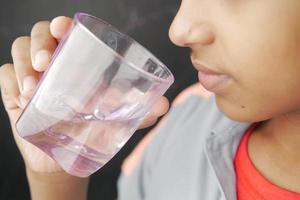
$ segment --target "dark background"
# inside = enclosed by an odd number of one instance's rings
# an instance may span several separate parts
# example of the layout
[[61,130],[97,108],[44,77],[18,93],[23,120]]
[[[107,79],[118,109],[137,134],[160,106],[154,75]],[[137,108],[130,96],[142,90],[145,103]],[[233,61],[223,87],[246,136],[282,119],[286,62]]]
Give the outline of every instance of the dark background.
[[[35,22],[42,20],[50,20],[59,15],[63,15],[72,17],[77,11],[86,12],[99,17],[107,21],[127,33],[146,47],[167,65],[175,75],[175,82],[171,87],[166,94],[170,101],[184,88],[196,81],[196,74],[190,63],[187,49],[181,49],[173,45],[168,38],[168,28],[176,12],[179,7],[180,1],[176,0],[0,0],[0,65],[8,62],[12,62],[10,52],[12,42],[19,36],[29,35],[31,29]],[[29,191],[24,170],[24,166],[23,161],[17,149],[12,136],[8,118],[1,102],[0,103],[0,200],[23,200],[30,199]],[[120,166],[123,160],[132,150],[136,144],[151,128],[148,128],[137,132],[124,147],[109,163],[96,173],[92,175],[89,190],[89,199],[113,200],[117,198],[116,182],[120,172]]]

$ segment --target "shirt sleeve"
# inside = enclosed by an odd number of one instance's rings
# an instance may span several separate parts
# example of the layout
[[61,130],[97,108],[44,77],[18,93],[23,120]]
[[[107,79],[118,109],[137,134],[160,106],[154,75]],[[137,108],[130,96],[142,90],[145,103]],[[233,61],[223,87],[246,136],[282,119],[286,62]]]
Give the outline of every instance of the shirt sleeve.
[[[165,125],[161,128],[151,140],[147,146],[142,153],[140,162],[130,175],[126,175],[122,173],[119,178],[117,188],[118,186],[118,200],[143,200],[147,199],[147,187],[151,182],[151,177],[152,169],[155,168],[155,164],[162,147],[164,146],[165,140],[167,140],[169,134],[173,132],[173,128],[177,129],[176,128],[177,121],[183,121],[187,118],[194,108],[190,106],[190,105],[196,105],[199,100],[199,96],[191,96],[183,103],[171,108],[168,114]],[[187,105],[189,105],[188,111],[186,109]],[[185,109],[186,114],[183,113]]]
[[130,175],[126,175],[122,173],[121,174],[118,181],[118,200],[143,200],[144,198],[144,192],[143,187],[144,189],[143,176],[143,166],[142,168],[143,162],[140,162],[140,163]]

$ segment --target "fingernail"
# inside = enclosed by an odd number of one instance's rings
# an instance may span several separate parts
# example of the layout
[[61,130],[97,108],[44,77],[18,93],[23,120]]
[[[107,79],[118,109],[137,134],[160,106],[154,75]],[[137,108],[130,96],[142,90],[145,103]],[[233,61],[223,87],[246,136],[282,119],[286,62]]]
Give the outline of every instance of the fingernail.
[[23,92],[27,92],[33,90],[37,84],[37,81],[35,77],[31,76],[26,76],[23,80]]
[[36,69],[38,69],[47,65],[50,61],[50,55],[48,51],[46,50],[41,50],[37,52],[34,59],[34,64],[33,64]]
[[27,106],[28,101],[21,95],[19,95],[19,100],[22,107],[23,108],[25,108],[26,104]]

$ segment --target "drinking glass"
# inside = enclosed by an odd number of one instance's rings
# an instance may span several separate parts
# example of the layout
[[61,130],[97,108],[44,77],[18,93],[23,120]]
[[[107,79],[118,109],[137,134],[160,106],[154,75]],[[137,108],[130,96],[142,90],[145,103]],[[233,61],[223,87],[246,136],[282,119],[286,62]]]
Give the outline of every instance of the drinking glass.
[[16,123],[16,128],[20,136],[41,149],[55,160],[67,172],[75,176],[84,177],[88,176],[106,164],[123,146],[137,129],[153,105],[166,91],[174,81],[174,77],[167,67],[139,43],[99,18],[83,13],[76,13],[71,27],[59,44],[48,67],[42,76],[32,97]]

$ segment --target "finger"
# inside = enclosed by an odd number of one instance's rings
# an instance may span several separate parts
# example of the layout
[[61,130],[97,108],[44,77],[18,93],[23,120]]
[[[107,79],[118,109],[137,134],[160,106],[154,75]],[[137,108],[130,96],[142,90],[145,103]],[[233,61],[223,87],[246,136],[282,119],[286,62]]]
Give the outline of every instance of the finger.
[[168,111],[169,107],[169,102],[167,98],[163,96],[161,97],[160,97],[158,101],[154,104],[150,112],[150,114],[154,116],[159,117],[163,115]]
[[26,98],[30,98],[37,84],[39,73],[33,69],[31,62],[30,53],[30,38],[25,36],[21,37],[20,37],[15,40],[12,46],[12,56],[14,64],[14,68],[19,88],[19,90],[24,97]]
[[24,142],[17,133],[15,125],[18,119],[22,112],[22,109],[24,109],[25,105],[22,105],[19,100],[19,88],[17,80],[15,71],[14,66],[13,64],[5,64],[0,67],[0,82],[1,94],[4,106],[9,118],[14,138],[19,147]]
[[163,96],[153,105],[153,106],[150,111],[150,112],[145,118],[142,123],[139,127],[139,129],[145,128],[151,126],[156,123],[157,119],[161,116],[163,115],[168,111],[169,107],[169,102],[167,98]]
[[6,64],[1,66],[0,71],[0,84],[2,100],[6,111],[7,111],[9,115],[11,111],[19,108],[23,106],[20,103],[18,98],[19,94],[19,88],[16,77],[13,65],[11,64]]
[[62,39],[62,38],[67,31],[68,31],[72,24],[72,19],[68,17],[62,16],[60,16],[55,18],[51,21],[50,28],[50,29],[52,36],[58,40]]
[[40,21],[35,24],[32,29],[31,34],[31,50],[30,48],[31,55],[31,59],[34,69],[41,72],[45,70],[49,63],[50,63],[51,57],[57,45],[57,42],[55,38],[51,35],[50,30],[50,22],[48,21]]

